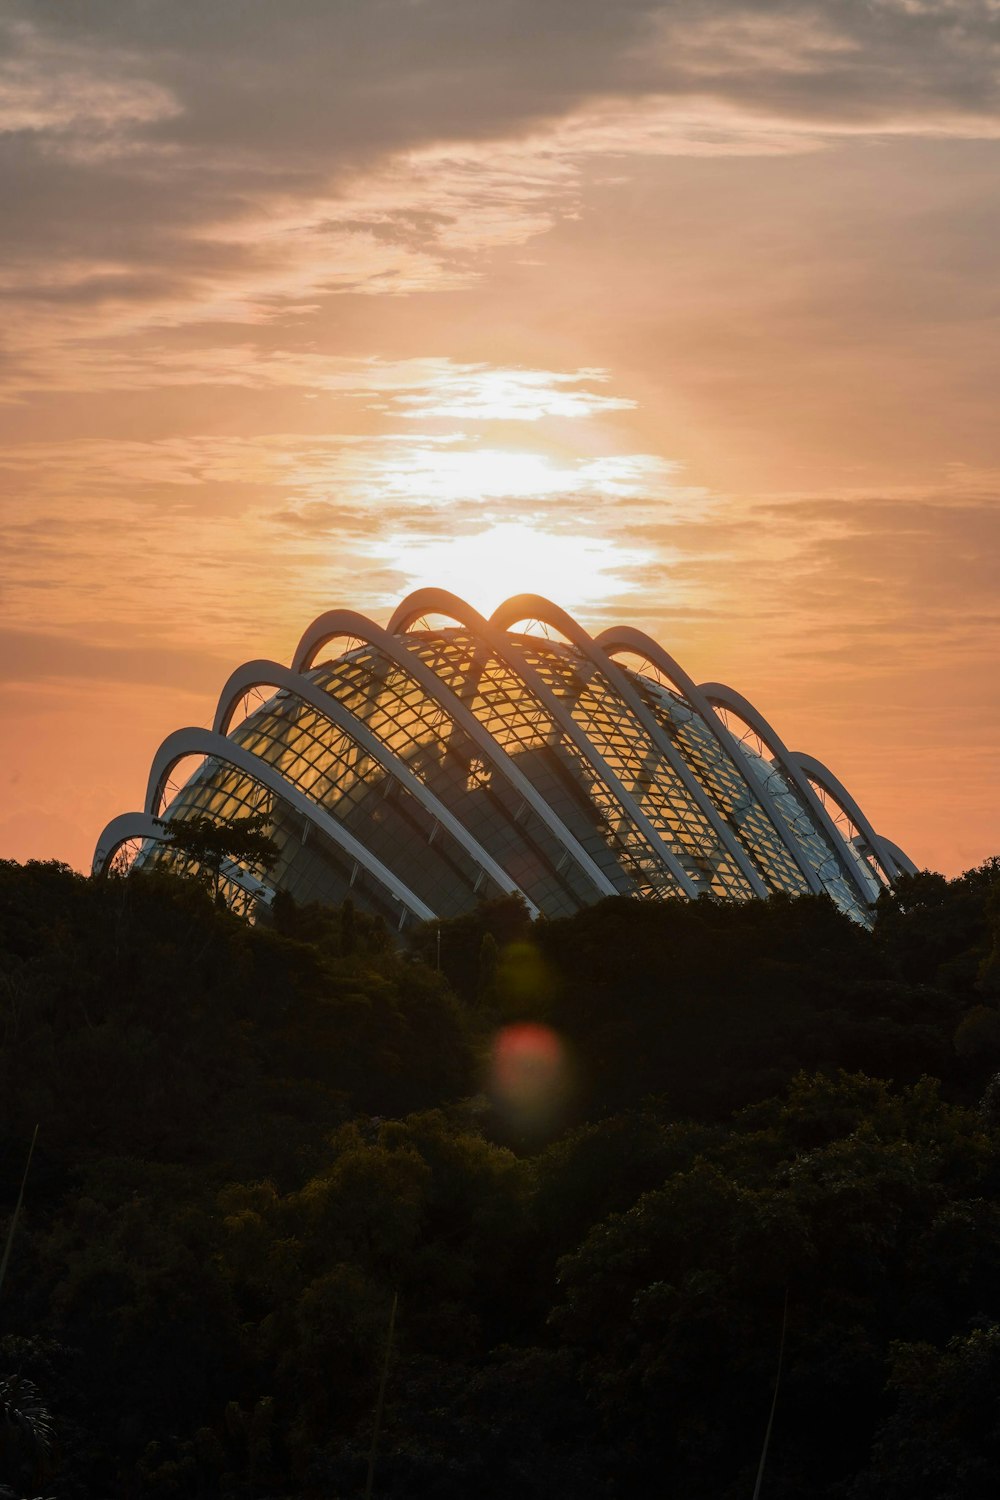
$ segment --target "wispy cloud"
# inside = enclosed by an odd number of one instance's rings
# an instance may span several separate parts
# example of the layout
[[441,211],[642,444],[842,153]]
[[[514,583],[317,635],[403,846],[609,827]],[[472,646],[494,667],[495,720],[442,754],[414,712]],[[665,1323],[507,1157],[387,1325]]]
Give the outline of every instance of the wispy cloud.
[[0,114],[0,194],[20,207],[1,230],[10,333],[31,379],[52,379],[53,350],[72,367],[80,341],[194,323],[273,322],[336,294],[404,295],[469,287],[497,249],[526,244],[580,211],[587,165],[662,156],[772,155],[814,150],[856,133],[995,137],[1000,113],[997,88],[998,20],[993,6],[873,4],[678,4],[466,4],[459,25],[450,4],[392,4],[358,10],[299,2],[274,13],[257,7],[252,25],[239,5],[169,7],[12,5],[4,27],[7,57],[0,63],[6,101]]
[[141,55],[110,45],[97,49],[90,43],[62,36],[31,21],[10,19],[5,28],[6,56],[0,56],[0,133],[43,135],[51,140],[52,148],[81,162],[120,152],[134,127],[171,119],[181,113],[181,106],[169,88],[143,77]]

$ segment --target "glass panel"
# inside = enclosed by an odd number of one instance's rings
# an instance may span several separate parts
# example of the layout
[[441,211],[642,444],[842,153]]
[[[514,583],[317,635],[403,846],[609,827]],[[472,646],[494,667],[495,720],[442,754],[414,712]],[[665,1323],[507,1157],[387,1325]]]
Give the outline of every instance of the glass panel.
[[[711,729],[674,688],[620,667],[671,746],[673,756],[652,740],[611,681],[567,645],[535,636],[518,637],[515,645],[624,789],[623,796],[509,665],[464,630],[411,632],[405,643],[470,710],[619,892],[660,898],[678,895],[679,886],[655,842],[635,823],[630,798],[698,886],[719,896],[748,896],[749,882],[679,772],[682,765],[736,839],[768,889],[799,893],[809,885],[756,792],[766,786],[773,800],[776,818],[841,909],[865,920],[865,908],[811,809],[745,726],[734,723],[742,758],[736,766]],[[510,780],[501,761],[451,718],[405,666],[364,644],[306,674],[367,726],[543,912],[567,915],[597,898],[593,881]],[[230,736],[336,820],[432,909],[446,916],[469,908],[478,897],[499,893],[475,850],[448,832],[407,783],[320,711],[285,689],[260,704]],[[173,801],[169,816],[230,818],[265,809],[282,854],[269,882],[304,900],[340,901],[347,894],[397,926],[400,902],[291,806],[234,766],[208,758]],[[875,893],[884,876],[857,830],[840,813],[837,833]],[[185,868],[183,856],[159,845],[146,845],[137,861]],[[252,897],[229,883],[235,903]]]

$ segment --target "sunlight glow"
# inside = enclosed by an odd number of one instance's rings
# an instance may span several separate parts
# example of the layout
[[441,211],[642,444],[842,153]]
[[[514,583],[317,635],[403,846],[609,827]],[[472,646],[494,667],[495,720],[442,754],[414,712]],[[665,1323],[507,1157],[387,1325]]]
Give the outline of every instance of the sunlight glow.
[[455,593],[487,615],[509,596],[526,592],[542,594],[571,609],[594,605],[627,589],[621,573],[649,562],[645,555],[578,532],[553,532],[524,521],[503,521],[468,535],[417,541],[399,536],[388,539],[388,560],[406,576],[408,589],[433,585]]
[[519,449],[452,446],[463,438],[459,435],[406,441],[386,440],[380,454],[355,456],[378,495],[388,494],[437,506],[444,502],[502,499],[545,499],[555,496],[598,498],[604,496],[638,497],[673,480],[677,465],[656,455],[644,453],[611,454],[584,458],[553,458],[541,452]]
[[477,420],[536,421],[545,416],[580,418],[603,412],[634,409],[634,400],[600,394],[581,388],[581,382],[605,382],[608,374],[601,369],[584,369],[569,373],[558,373],[546,370],[478,367],[466,365],[442,369],[426,389],[393,396],[393,404],[403,409],[407,418],[458,417]]
[[[549,495],[572,489],[578,477],[574,468],[558,467],[541,454],[522,451],[478,449],[473,450],[439,451],[428,456],[425,466],[432,470],[432,485],[438,499],[491,498],[510,497],[523,498]],[[387,474],[399,493],[422,496],[428,488],[428,474],[403,459],[393,473],[393,464],[386,464]]]

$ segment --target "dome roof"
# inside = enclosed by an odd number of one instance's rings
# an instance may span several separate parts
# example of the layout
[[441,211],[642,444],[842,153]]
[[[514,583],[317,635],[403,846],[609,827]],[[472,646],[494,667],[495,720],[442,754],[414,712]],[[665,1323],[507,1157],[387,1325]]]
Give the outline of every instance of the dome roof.
[[[913,866],[897,847],[877,835],[847,791],[819,761],[788,749],[749,702],[720,683],[696,685],[655,641],[630,627],[610,628],[594,640],[560,608],[534,595],[511,598],[487,620],[453,594],[421,589],[402,603],[385,630],[348,609],[324,614],[306,630],[291,667],[255,660],[235,670],[221,694],[213,729],[178,729],[154,756],[144,810],[115,818],[99,839],[93,869],[103,872],[129,847],[137,864],[184,867],[191,859],[163,840],[158,816],[170,821],[263,814],[280,855],[269,873],[230,862],[222,870],[231,904],[248,910],[284,889],[301,902],[352,900],[402,929],[409,921],[451,917],[504,892],[521,896],[532,912],[561,917],[606,896],[747,898],[824,891],[848,914],[865,923],[877,892]],[[173,772],[194,756],[197,765],[182,787],[170,795]]]

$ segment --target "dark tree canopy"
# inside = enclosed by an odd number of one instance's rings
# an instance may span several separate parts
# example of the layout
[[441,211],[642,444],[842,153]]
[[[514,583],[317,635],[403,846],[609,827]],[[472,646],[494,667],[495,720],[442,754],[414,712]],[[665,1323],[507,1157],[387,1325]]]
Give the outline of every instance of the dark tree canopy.
[[228,862],[265,874],[273,867],[279,856],[278,844],[264,831],[270,824],[269,816],[263,812],[230,819],[218,819],[204,815],[188,819],[156,820],[162,831],[163,842],[195,864],[199,876],[211,886],[215,899],[219,898],[224,865]]
[[[250,926],[213,901],[215,883],[156,873],[91,882],[56,864],[0,865],[0,1248],[6,1240],[34,1127],[41,1127],[0,1302],[0,1495],[136,1500],[361,1498],[392,1305],[397,1301],[374,1495],[452,1500],[679,1494],[690,1500],[743,1500],[753,1492],[787,1294],[786,1359],[762,1496],[822,1500],[977,1500],[995,1492],[1000,1321],[1000,1024],[996,975],[1000,868],[994,860],[954,882],[922,873],[882,898],[871,934],[816,897],[742,904],[605,902],[566,921],[534,923],[508,899],[415,932],[405,952],[364,911],[274,903],[268,925]],[[555,1040],[566,1072],[559,1107],[532,1121],[508,1110],[495,1078],[506,1029]],[[228,857],[261,864],[256,828],[242,849],[186,851],[216,876]]]

